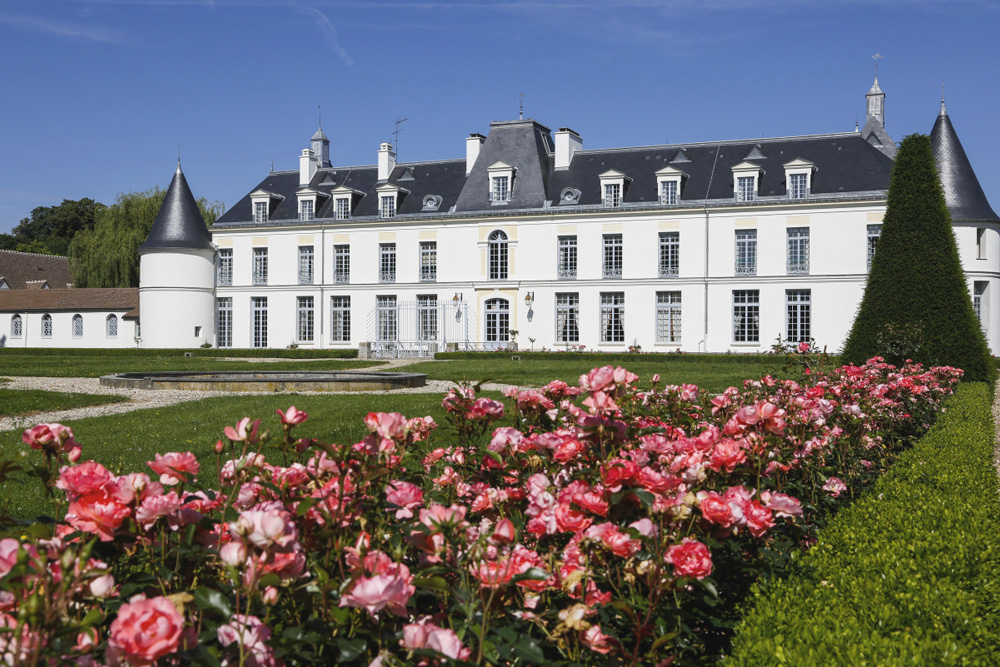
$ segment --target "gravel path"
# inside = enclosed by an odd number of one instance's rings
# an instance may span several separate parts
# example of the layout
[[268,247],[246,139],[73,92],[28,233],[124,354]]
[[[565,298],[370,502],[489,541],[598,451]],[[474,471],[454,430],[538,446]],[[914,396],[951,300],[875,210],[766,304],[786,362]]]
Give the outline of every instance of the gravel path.
[[[11,381],[1,384],[4,389],[39,390],[57,392],[71,392],[104,395],[118,395],[128,397],[129,401],[21,416],[0,418],[0,432],[27,428],[39,423],[63,422],[92,417],[120,414],[138,410],[161,407],[218,396],[236,395],[237,392],[217,391],[158,390],[112,388],[101,386],[98,378],[68,378],[5,376]],[[256,395],[290,393],[309,395],[318,394],[327,395],[339,393],[371,393],[384,394],[435,393],[443,395],[455,385],[451,381],[428,380],[424,387],[406,388],[365,392],[310,392],[306,391],[288,392],[238,392]],[[382,371],[403,367],[424,360],[394,360],[376,369]],[[496,384],[484,384],[481,389],[499,391],[506,385]]]

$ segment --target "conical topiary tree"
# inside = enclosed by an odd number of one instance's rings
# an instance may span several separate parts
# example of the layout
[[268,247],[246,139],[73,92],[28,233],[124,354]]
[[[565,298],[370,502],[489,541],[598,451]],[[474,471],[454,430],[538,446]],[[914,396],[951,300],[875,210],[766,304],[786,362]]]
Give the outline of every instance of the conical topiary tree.
[[950,218],[936,168],[929,136],[916,134],[903,138],[891,174],[886,213],[862,302],[843,350],[844,361],[859,363],[879,354],[895,364],[905,357],[930,365],[949,365],[964,369],[967,379],[993,382],[996,376],[994,362],[974,311],[958,253]]

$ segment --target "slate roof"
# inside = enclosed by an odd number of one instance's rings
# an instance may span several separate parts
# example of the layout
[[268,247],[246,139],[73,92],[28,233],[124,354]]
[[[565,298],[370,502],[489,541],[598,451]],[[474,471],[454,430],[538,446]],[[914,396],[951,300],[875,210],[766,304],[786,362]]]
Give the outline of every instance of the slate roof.
[[947,205],[953,221],[1000,221],[986,197],[952,124],[942,99],[941,109],[931,132],[932,149],[935,157]]
[[[10,290],[37,289],[42,285],[42,281],[47,281],[50,288],[67,288],[71,283],[71,277],[67,257],[28,253],[5,250],[0,250],[0,279],[5,280]],[[9,290],[0,290],[3,293]]]
[[0,290],[0,312],[38,312],[104,310],[136,310],[136,315],[139,303],[139,288],[87,288],[82,289],[16,290]]
[[147,239],[139,249],[140,253],[156,249],[199,249],[210,250],[214,248],[207,227],[178,162],[177,169]]
[[[884,197],[893,160],[863,139],[858,132],[740,141],[726,141],[577,151],[568,169],[555,171],[550,129],[533,120],[494,122],[469,175],[465,175],[465,159],[397,164],[387,182],[407,190],[397,208],[397,216],[411,215],[430,218],[517,214],[546,210],[549,214],[600,206],[602,192],[599,174],[614,169],[629,176],[622,199],[622,207],[659,206],[655,172],[669,165],[685,172],[680,206],[723,205],[734,203],[732,167],[746,161],[760,166],[759,203],[787,198],[784,164],[799,158],[814,163],[811,196],[833,198]],[[351,218],[378,217],[377,168],[372,166],[319,169],[307,187],[325,194],[342,185],[364,193],[354,198]],[[271,173],[250,192],[262,189],[281,196],[271,199],[271,224],[298,222],[298,170]],[[500,160],[516,169],[508,205],[493,205],[489,200],[488,168]],[[251,197],[247,194],[214,223],[217,228],[250,225],[252,218]],[[332,198],[324,195],[317,203],[316,219],[332,218]],[[437,211],[422,212],[424,196],[432,194],[443,198]],[[577,202],[561,203],[561,194],[566,187],[581,191]]]

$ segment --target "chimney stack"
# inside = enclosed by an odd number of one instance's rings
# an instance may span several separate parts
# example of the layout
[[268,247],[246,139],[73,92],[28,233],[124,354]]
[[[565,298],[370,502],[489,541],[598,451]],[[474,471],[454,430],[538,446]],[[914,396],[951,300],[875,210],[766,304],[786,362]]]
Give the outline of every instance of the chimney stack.
[[554,152],[555,160],[555,169],[567,169],[569,168],[575,152],[582,149],[582,139],[576,132],[569,128],[564,128],[559,129],[555,134],[555,148]]
[[300,158],[300,186],[304,186],[310,183],[318,168],[318,161],[316,156],[311,149],[303,149]]
[[382,142],[378,154],[378,181],[387,181],[396,165],[396,155],[391,144],[387,142]]
[[477,133],[472,133],[466,140],[467,155],[466,168],[466,176],[471,172],[480,152],[481,147],[486,138],[482,135]]

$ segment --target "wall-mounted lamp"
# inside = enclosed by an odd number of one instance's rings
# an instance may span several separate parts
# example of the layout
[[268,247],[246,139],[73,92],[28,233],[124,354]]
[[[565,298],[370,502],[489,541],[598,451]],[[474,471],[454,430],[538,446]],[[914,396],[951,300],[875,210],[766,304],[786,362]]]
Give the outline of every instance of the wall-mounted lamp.
[[524,299],[525,305],[529,308],[531,307],[534,301],[534,292],[527,292]]
[[455,293],[452,300],[455,302],[458,302],[463,300],[463,295],[460,293]]

